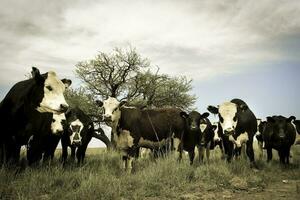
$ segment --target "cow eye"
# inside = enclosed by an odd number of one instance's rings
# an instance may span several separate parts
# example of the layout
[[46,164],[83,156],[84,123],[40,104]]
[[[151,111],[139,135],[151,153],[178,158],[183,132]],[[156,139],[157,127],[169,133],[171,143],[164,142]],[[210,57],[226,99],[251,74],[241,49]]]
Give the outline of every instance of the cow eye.
[[233,119],[234,123],[235,122],[237,121],[237,117],[235,116]]
[[52,122],[55,122],[55,119],[52,119]]
[[46,88],[50,91],[52,91],[54,89],[50,86],[46,86]]

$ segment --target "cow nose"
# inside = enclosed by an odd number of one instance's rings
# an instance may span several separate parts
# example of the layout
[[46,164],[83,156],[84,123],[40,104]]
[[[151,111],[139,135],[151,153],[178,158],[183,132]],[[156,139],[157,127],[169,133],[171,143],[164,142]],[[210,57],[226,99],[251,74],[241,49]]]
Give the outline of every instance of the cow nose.
[[225,135],[229,135],[233,134],[234,130],[232,129],[227,129],[225,130],[224,131]]
[[62,112],[66,112],[68,110],[69,106],[66,104],[62,104],[60,105],[60,109]]
[[105,115],[107,116],[104,116],[105,121],[111,121],[111,116],[109,115]]
[[79,140],[79,134],[77,133],[76,132],[73,139],[75,140],[73,141],[78,140]]

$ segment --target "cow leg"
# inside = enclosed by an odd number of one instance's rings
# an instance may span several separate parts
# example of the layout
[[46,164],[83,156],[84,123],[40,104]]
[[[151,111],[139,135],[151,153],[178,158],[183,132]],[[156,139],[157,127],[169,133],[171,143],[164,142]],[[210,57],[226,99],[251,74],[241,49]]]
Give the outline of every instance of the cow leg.
[[207,163],[209,163],[210,151],[211,142],[210,141],[207,145],[206,150],[206,155]]
[[254,155],[253,144],[253,140],[248,140],[247,143],[246,151],[248,158],[249,156],[250,162],[254,162]]
[[259,141],[258,140],[258,145],[259,157],[258,155],[259,159],[261,159],[263,158],[263,142]]
[[70,156],[73,162],[75,159],[76,147],[72,146],[71,147],[71,155]]
[[286,150],[286,163],[289,164],[290,162],[289,157],[290,159],[290,148],[289,146]]
[[68,146],[62,145],[62,161],[64,165],[66,161],[67,160],[68,152]]
[[194,150],[188,152],[190,161],[190,165],[192,165],[194,160],[195,154]]
[[182,150],[183,152],[182,141],[181,143],[180,139],[176,138],[174,138],[174,142],[173,140],[175,151],[175,155],[179,162],[180,160],[181,162],[182,156]]
[[133,157],[129,156],[128,155],[127,162],[127,171],[130,173],[132,173],[133,165]]
[[124,155],[123,157],[122,155],[122,167],[125,171],[127,168],[127,159],[128,157]]
[[83,164],[86,151],[87,147],[87,145],[83,145],[79,147],[77,151],[76,155],[78,162],[78,164]]
[[268,163],[271,159],[272,161],[272,148],[269,148],[268,146],[267,151],[267,161]]
[[204,147],[203,147],[199,145],[197,145],[199,159],[199,163],[203,163],[204,155],[204,149],[205,151]]

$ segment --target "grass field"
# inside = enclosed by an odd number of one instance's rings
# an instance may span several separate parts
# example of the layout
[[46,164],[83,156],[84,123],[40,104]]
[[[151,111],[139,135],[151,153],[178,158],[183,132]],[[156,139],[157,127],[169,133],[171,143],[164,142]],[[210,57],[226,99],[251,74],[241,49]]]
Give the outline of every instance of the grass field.
[[[229,164],[220,159],[219,151],[212,152],[210,164],[200,164],[196,162],[194,166],[189,166],[187,157],[180,163],[177,162],[174,155],[154,161],[151,159],[139,159],[135,165],[135,171],[132,175],[120,169],[120,157],[118,153],[114,152],[107,152],[102,149],[89,149],[86,158],[86,163],[80,167],[70,164],[64,167],[56,160],[50,165],[45,164],[34,168],[27,167],[23,170],[2,168],[0,171],[0,199],[40,199],[44,200],[51,199],[125,199],[217,199],[300,199],[300,146],[293,148],[293,164],[287,167],[280,166],[277,156],[269,163],[261,160],[257,160],[260,170],[256,171],[249,168],[249,163],[244,159],[235,160]],[[57,151],[57,160],[61,152]]]

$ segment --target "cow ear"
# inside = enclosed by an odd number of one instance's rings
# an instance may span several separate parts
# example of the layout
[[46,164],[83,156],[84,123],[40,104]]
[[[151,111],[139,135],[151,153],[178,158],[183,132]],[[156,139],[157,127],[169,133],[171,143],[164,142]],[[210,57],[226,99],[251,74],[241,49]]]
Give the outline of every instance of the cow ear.
[[95,103],[100,107],[102,107],[103,106],[103,102],[100,100],[96,100]]
[[41,75],[39,69],[35,68],[37,67],[32,67],[32,69],[31,74],[34,79],[37,83],[41,83],[45,80],[44,79]]
[[207,107],[207,110],[213,114],[218,114],[218,108],[214,106],[210,105]]
[[119,105],[119,107],[120,107],[126,104],[128,102],[126,101],[121,101]]
[[297,119],[296,118],[295,116],[290,116],[287,120],[287,122],[291,122]]
[[187,119],[189,115],[185,112],[183,111],[179,113],[181,114],[180,115],[181,117],[186,119],[186,117]]
[[267,117],[267,122],[269,122],[274,123],[275,121],[273,117]]
[[207,112],[204,113],[200,116],[203,118],[207,118],[210,114]]
[[66,90],[72,83],[73,82],[69,79],[64,79],[60,80],[64,83]]
[[244,104],[242,104],[241,106],[240,104],[240,108],[242,111],[246,111],[248,108],[248,106]]

